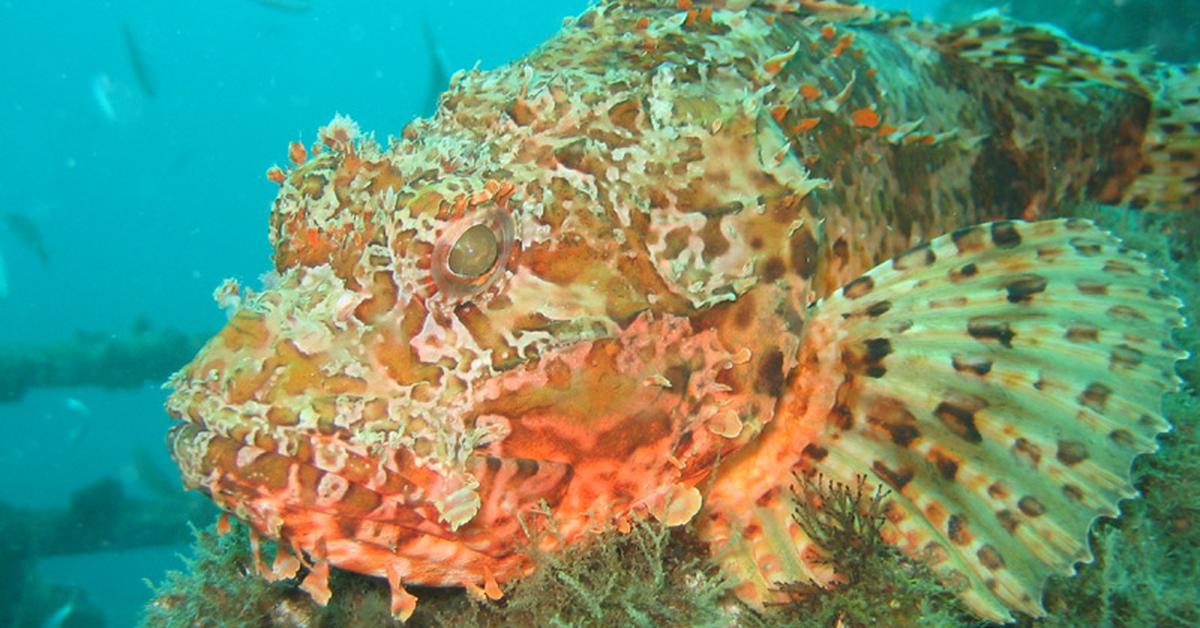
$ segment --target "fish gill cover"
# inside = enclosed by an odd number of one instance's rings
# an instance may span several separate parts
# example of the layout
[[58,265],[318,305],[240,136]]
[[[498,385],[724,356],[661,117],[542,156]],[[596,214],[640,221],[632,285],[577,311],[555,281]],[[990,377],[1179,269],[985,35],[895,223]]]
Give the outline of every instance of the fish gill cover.
[[[1162,490],[1195,470],[1195,367],[1177,365],[1196,341],[1181,308],[1194,291],[1196,230],[1200,73],[1131,53],[1104,53],[1051,30],[990,14],[951,28],[855,4],[810,0],[787,3],[609,0],[590,9],[525,58],[495,70],[458,73],[433,118],[416,120],[385,146],[340,115],[266,175],[281,186],[269,223],[275,266],[262,292],[227,281],[215,294],[232,319],[170,383],[171,449],[187,481],[242,523],[227,537],[203,533],[196,565],[160,591],[146,622],[173,626],[216,616],[331,625],[382,620],[691,623],[808,621],[817,624],[983,620],[1196,619],[1196,601],[1178,585],[1196,575],[1185,546],[1153,534],[1192,538],[1198,496],[1193,482]],[[478,605],[433,587],[464,587]],[[1047,581],[1094,562],[1080,579]],[[1164,446],[1168,455],[1134,461]]]

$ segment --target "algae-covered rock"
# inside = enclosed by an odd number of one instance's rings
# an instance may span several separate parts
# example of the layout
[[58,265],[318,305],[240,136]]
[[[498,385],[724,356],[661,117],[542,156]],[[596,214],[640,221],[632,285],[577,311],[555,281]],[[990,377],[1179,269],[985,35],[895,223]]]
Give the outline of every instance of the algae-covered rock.
[[[472,626],[622,625],[641,626],[674,625],[705,626],[729,625],[735,605],[722,599],[725,588],[713,567],[684,532],[670,530],[656,523],[638,523],[627,534],[611,533],[560,555],[543,556],[538,571],[513,585],[500,602],[477,600],[460,589],[412,588],[421,601],[408,624]],[[336,595],[322,608],[299,589],[300,577],[272,583],[257,575],[251,543],[245,527],[237,523],[223,536],[211,529],[197,532],[196,554],[183,571],[170,574],[147,609],[143,625],[150,627],[219,626],[384,626],[396,623],[390,616],[388,587],[382,580],[334,570],[330,583]],[[268,565],[274,554],[273,543],[262,547],[263,559]]]

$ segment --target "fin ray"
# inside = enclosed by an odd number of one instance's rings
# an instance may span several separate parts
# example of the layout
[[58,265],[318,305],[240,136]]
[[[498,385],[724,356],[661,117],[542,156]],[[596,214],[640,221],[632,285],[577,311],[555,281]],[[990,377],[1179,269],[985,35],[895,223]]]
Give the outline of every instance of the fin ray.
[[1110,235],[1086,220],[1066,219],[1030,223],[1003,221],[960,230],[896,256],[816,305],[801,360],[840,360],[841,368],[827,370],[832,381],[805,383],[835,389],[830,425],[816,444],[829,453],[805,468],[846,483],[862,472],[894,492],[886,500],[889,539],[910,554],[927,559],[963,589],[959,593],[974,610],[991,619],[1008,620],[1013,609],[1037,616],[1043,613],[1040,600],[1044,581],[1052,573],[1073,574],[1075,562],[1092,560],[1086,534],[1097,516],[1117,516],[1119,501],[1137,495],[1128,475],[1134,456],[1157,449],[1156,436],[1170,427],[1158,412],[1162,395],[1180,386],[1173,365],[1185,355],[1170,343],[1171,330],[1183,324],[1179,301],[1161,289],[1166,276]]

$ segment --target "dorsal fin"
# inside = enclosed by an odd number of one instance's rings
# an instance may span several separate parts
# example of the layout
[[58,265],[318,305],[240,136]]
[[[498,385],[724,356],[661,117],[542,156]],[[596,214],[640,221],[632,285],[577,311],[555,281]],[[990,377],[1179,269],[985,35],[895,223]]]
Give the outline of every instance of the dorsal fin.
[[1136,178],[1125,189],[1119,201],[1136,208],[1155,211],[1200,210],[1200,66],[1170,66],[1157,63],[1147,55],[1126,51],[1103,51],[1078,42],[1053,26],[1020,23],[1003,17],[995,12],[988,12],[963,25],[948,30],[936,37],[936,45],[944,52],[981,65],[1008,71],[1033,88],[1070,88],[1093,84],[1104,85],[1145,98],[1152,106],[1143,141],[1141,159]]
[[[701,11],[706,8],[739,11],[754,8],[783,13],[789,13],[814,16],[825,21],[836,22],[852,21],[859,22],[873,22],[880,18],[884,13],[867,4],[853,0],[670,0],[680,11]],[[636,7],[644,7],[647,3],[643,0],[607,0],[606,4]]]

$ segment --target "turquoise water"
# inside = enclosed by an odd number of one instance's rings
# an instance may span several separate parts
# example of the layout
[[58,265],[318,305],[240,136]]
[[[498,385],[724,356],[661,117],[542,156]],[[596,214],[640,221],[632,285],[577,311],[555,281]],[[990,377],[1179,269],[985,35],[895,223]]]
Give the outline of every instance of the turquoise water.
[[[72,339],[80,331],[121,335],[139,319],[197,334],[212,334],[225,319],[210,296],[223,277],[236,277],[251,286],[269,266],[266,218],[277,187],[263,176],[270,165],[286,162],[289,140],[313,141],[316,130],[340,111],[382,136],[399,133],[404,124],[429,106],[431,83],[429,53],[419,26],[426,19],[451,70],[476,64],[491,68],[519,56],[555,32],[564,16],[582,11],[585,1],[522,0],[519,12],[506,3],[470,1],[421,4],[315,0],[306,11],[290,12],[250,0],[176,2],[0,2],[0,139],[0,214],[19,213],[36,227],[49,258],[45,262],[16,231],[0,227],[0,252],[7,275],[7,296],[0,300],[0,346],[55,343]],[[164,473],[175,473],[162,442],[167,424],[157,384],[117,393],[94,388],[36,390],[17,403],[0,403],[0,502],[22,509],[62,508],[76,489],[104,478],[116,478],[132,496],[148,492],[134,462],[138,449],[149,452]],[[38,570],[46,582],[82,589],[103,610],[108,626],[132,626],[150,593],[142,578],[158,579],[186,546],[40,560]],[[135,69],[140,63],[147,85],[142,85]]]
[[[582,11],[586,1],[523,0],[518,4],[470,0],[421,4],[356,0],[282,3],[230,0],[140,3],[126,2],[0,2],[0,196],[0,215],[15,214],[36,230],[35,240],[18,226],[0,227],[0,348],[70,342],[80,332],[121,335],[139,321],[201,335],[213,332],[225,319],[210,295],[223,278],[234,277],[252,287],[270,264],[266,228],[270,202],[278,188],[263,176],[269,165],[286,162],[288,141],[312,142],[317,128],[341,112],[380,136],[398,134],[408,120],[428,111],[434,77],[421,25],[427,22],[448,68],[493,67],[520,56],[558,30],[562,17]],[[0,503],[25,510],[63,509],[77,488],[114,478],[130,496],[155,497],[142,455],[174,480],[174,468],[164,449],[163,393],[155,383],[129,391],[83,388],[34,390],[18,401],[0,404]],[[158,580],[166,569],[179,567],[183,544],[118,552],[92,552],[37,561],[36,570],[44,583],[82,592],[110,626],[133,625],[151,593],[142,579]],[[875,5],[928,14],[936,3],[893,1]]]

